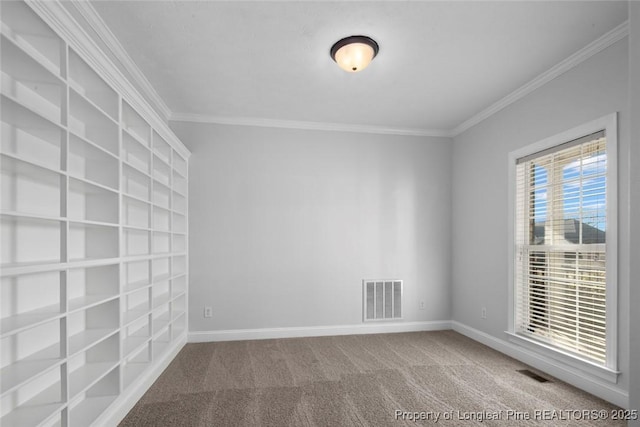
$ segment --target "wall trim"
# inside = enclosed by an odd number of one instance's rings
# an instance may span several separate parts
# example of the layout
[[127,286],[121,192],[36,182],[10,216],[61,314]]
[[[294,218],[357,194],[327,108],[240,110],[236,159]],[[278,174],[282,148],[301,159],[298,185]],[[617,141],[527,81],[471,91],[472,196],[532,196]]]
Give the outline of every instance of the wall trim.
[[207,331],[193,331],[188,333],[188,342],[192,343],[249,340],[329,336],[410,332],[446,330],[451,329],[451,321],[423,321],[419,322],[374,323],[347,325],[296,327],[250,329]]
[[186,335],[181,339],[158,360],[154,364],[154,366],[145,373],[130,386],[127,392],[120,394],[116,400],[106,409],[92,425],[109,427],[118,425],[157,379],[163,371],[167,368],[187,342]]
[[461,123],[453,129],[400,128],[366,125],[314,122],[245,117],[228,117],[180,112],[174,112],[170,109],[111,31],[92,5],[88,2],[72,2],[73,7],[78,11],[112,53],[162,114],[165,121],[175,121],[218,124],[313,130],[352,132],[359,133],[439,137],[454,137],[487,119],[501,110],[512,104],[625,37],[629,35],[629,21],[624,22],[506,96]]
[[229,117],[208,115],[187,113],[172,113],[169,118],[170,121],[231,125],[276,128],[329,131],[347,132],[377,134],[386,134],[408,136],[450,137],[452,133],[448,130],[438,129],[399,128],[368,125],[363,125],[321,122],[316,122],[292,120],[281,120],[261,118],[241,117]]
[[475,115],[466,120],[450,131],[451,136],[456,136],[494,115],[501,110],[523,98],[544,85],[622,39],[629,35],[629,22],[626,21],[549,69],[501,99]]
[[544,372],[585,391],[623,408],[629,408],[629,396],[626,391],[613,387],[608,382],[585,377],[584,373],[577,369],[568,367],[551,358],[546,357],[502,339],[497,338],[484,332],[456,321],[451,321],[452,329],[457,332]]

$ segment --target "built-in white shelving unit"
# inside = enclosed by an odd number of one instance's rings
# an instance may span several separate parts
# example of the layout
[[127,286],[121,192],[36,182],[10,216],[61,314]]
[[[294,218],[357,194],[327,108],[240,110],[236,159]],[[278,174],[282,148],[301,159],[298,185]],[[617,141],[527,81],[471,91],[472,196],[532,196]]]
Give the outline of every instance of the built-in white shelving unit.
[[156,117],[150,108],[112,86],[77,47],[49,25],[38,9],[24,2],[3,2],[1,17],[1,254],[0,360],[1,426],[38,426],[85,427],[100,421],[105,412],[186,341],[188,273],[187,268],[188,151],[165,126],[156,126],[148,117]]

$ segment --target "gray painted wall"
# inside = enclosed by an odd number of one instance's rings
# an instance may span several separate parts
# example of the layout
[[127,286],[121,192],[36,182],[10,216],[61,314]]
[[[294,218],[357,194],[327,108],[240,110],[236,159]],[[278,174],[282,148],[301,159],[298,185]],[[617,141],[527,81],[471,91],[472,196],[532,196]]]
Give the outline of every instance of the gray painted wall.
[[[186,123],[174,122],[171,127],[193,153],[190,162],[190,332],[264,328],[351,325],[362,323],[361,280],[365,278],[398,278],[404,280],[405,321],[450,320],[450,194],[451,140],[447,139]],[[202,318],[204,305],[213,305],[214,315],[211,319]],[[418,309],[420,299],[426,302],[425,310]]]
[[[509,152],[615,111],[619,112],[619,239],[619,350],[619,368],[623,371],[617,386],[626,392],[629,380],[629,303],[629,215],[628,208],[630,187],[628,157],[629,149],[628,64],[628,40],[625,38],[481,123],[455,138],[453,154],[452,247],[452,312],[454,320],[500,339],[506,339],[504,333],[507,329],[508,249],[507,233],[508,167],[507,157]],[[481,307],[487,307],[487,319],[481,319]]]
[[[640,411],[640,309],[640,261],[640,221],[637,221],[640,217],[640,2],[631,1],[629,5],[630,37],[629,51],[630,55],[629,76],[633,76],[629,81],[630,108],[631,116],[635,119],[631,122],[630,151],[631,194],[630,217],[635,219],[631,223],[631,245],[630,249],[631,257],[631,293],[630,304],[632,308],[630,322],[632,326],[630,336],[631,349],[630,354],[630,372],[631,378],[629,390],[631,408]],[[640,427],[640,419],[629,424],[634,426]]]

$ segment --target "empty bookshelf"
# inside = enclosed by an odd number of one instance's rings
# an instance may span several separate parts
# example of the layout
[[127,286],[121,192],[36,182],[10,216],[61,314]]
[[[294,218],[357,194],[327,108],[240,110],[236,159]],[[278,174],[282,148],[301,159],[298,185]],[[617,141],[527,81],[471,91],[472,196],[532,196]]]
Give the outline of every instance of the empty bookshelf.
[[[188,150],[144,101],[132,91],[116,87],[110,82],[123,78],[116,72],[108,76],[96,70],[86,52],[96,52],[75,45],[44,17],[61,15],[61,6],[3,1],[1,36],[1,127],[1,242],[1,426],[40,426],[85,427],[104,420],[106,410],[117,404],[186,342],[187,321],[188,257]],[[54,14],[43,14],[40,10],[56,7]]]

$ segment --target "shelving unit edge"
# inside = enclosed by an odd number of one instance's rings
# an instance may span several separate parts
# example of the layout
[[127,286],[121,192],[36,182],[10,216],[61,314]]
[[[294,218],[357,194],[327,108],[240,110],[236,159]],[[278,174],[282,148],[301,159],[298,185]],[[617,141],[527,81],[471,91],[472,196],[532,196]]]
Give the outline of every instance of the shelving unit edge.
[[[3,349],[0,359],[1,408],[0,425],[79,427],[116,424],[127,412],[122,412],[135,394],[139,398],[186,342],[188,283],[188,151],[167,125],[102,52],[60,1],[24,1],[2,2],[2,44],[10,47],[1,60],[2,82],[1,204],[0,338]],[[131,124],[137,132],[125,142]]]

